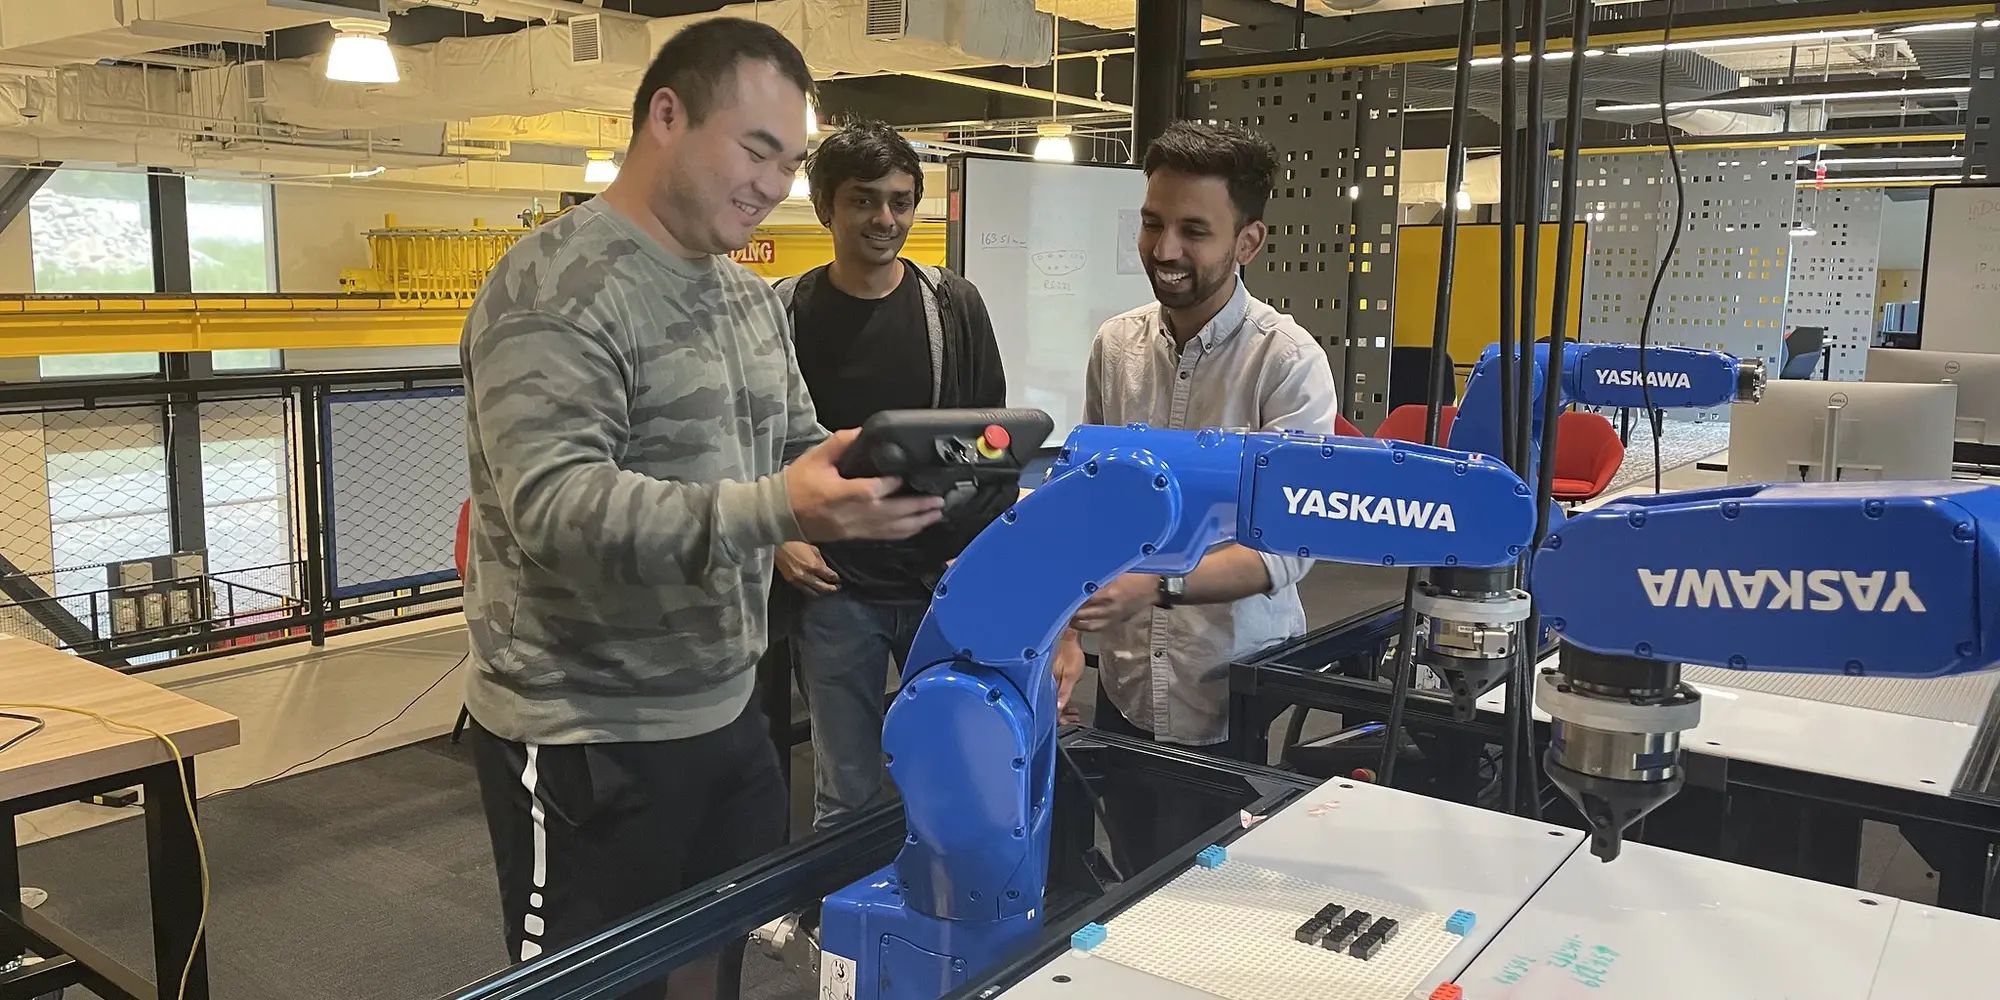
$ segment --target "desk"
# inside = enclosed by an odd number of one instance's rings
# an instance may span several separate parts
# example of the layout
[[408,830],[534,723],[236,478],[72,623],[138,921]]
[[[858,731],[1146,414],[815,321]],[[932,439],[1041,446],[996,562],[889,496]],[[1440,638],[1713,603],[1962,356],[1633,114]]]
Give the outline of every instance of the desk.
[[[150,1000],[175,996],[202,909],[201,873],[193,825],[183,800],[182,777],[194,788],[193,756],[237,744],[240,724],[233,716],[150,683],[22,639],[0,636],[0,675],[6,678],[0,700],[64,705],[93,710],[114,719],[156,729],[173,738],[186,759],[178,768],[164,746],[150,736],[115,730],[85,716],[36,709],[18,711],[43,717],[46,727],[0,755],[0,820],[4,820],[5,839],[0,841],[0,961],[24,948],[48,960],[0,978],[0,996],[38,996],[69,984],[81,984],[107,1000]],[[14,816],[102,792],[137,785],[143,789],[157,989],[143,977],[114,962],[73,934],[20,905]],[[205,1000],[209,996],[205,956],[197,949],[185,992],[186,1000]],[[13,722],[1,719],[0,740],[15,731]]]
[[[1817,1000],[1877,1000],[1984,995],[1990,992],[1990,955],[2000,947],[2000,922],[1642,845],[1629,845],[1622,857],[1607,865],[1582,852],[1572,856],[1459,977],[1465,1000],[1566,1000],[1589,997],[1605,1000],[1765,1000],[1777,997],[1811,997]],[[1591,969],[1581,972],[1576,967],[1594,957]]]
[[[1228,863],[1254,865],[1396,903],[1445,914],[1464,908],[1478,915],[1474,929],[1422,986],[1419,997],[1461,972],[1565,860],[1579,853],[1583,838],[1577,831],[1368,784],[1335,780],[1323,784],[1228,845]],[[1210,995],[1118,964],[1073,953],[1064,954],[1005,992],[1013,1000],[1074,1000],[1079,996],[1196,1000]],[[1119,933],[1117,917],[1106,923],[1111,934]]]
[[[1870,679],[1787,679],[1775,688],[1777,675],[1746,675],[1692,668],[1688,673],[1708,692],[1702,726],[1683,741],[1691,788],[1714,789],[1714,795],[1684,794],[1670,808],[1693,815],[1688,839],[1667,839],[1676,847],[1830,881],[1855,882],[1862,818],[1894,823],[1939,873],[1939,903],[1952,909],[1993,913],[1985,862],[1988,845],[2000,841],[2000,699],[1989,676],[1913,683]],[[1269,759],[1265,733],[1276,714],[1293,705],[1341,713],[1349,724],[1386,717],[1389,689],[1369,677],[1396,633],[1401,609],[1388,604],[1230,666],[1231,755],[1254,762]],[[1502,688],[1481,699],[1482,712],[1465,722],[1452,718],[1448,703],[1430,692],[1413,692],[1406,717],[1412,730],[1477,745],[1502,743]],[[1805,686],[1919,684],[1923,697],[1874,690],[1859,698],[1840,691],[1851,703],[1777,693]],[[1781,857],[1787,838],[1771,834],[1774,824],[1810,834]],[[1460,781],[1438,794],[1470,802],[1478,786]],[[1961,703],[1940,711],[1934,692],[1944,691]],[[1772,689],[1750,690],[1708,682],[1705,677]],[[1736,802],[1730,809],[1708,808],[1722,798]]]

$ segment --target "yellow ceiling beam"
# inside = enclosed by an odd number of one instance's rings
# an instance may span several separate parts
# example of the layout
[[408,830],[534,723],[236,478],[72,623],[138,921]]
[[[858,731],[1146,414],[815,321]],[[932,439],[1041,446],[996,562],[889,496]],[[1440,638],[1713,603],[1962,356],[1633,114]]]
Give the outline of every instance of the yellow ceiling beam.
[[134,352],[191,352],[239,349],[290,349],[432,345],[458,343],[469,301],[457,300],[420,300],[356,296],[182,296],[136,295],[91,297],[0,297],[0,356],[17,357],[64,354]]

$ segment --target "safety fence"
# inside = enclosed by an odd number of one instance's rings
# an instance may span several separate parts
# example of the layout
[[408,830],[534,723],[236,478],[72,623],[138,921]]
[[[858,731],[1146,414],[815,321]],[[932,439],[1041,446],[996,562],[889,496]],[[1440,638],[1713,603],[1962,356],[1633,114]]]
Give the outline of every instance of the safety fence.
[[0,384],[0,633],[19,635],[123,669],[138,669],[272,642],[322,639],[328,633],[458,610],[459,585],[453,556],[458,510],[467,492],[462,394],[457,367]]

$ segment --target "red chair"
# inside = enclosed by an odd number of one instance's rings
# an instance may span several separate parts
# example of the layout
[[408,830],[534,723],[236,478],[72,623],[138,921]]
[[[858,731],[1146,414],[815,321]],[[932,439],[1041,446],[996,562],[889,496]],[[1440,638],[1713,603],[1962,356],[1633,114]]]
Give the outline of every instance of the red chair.
[[1365,437],[1362,431],[1342,415],[1336,413],[1336,436],[1348,436]]
[[1573,504],[1595,498],[1607,488],[1622,464],[1625,448],[1610,420],[1599,414],[1571,410],[1560,415],[1557,428],[1552,495],[1558,501]]
[[[1416,443],[1423,443],[1426,417],[1426,406],[1421,404],[1406,404],[1395,408],[1378,427],[1374,435],[1377,439],[1406,441]],[[1447,444],[1456,413],[1456,406],[1441,406],[1439,416],[1438,445]]]
[[462,582],[465,576],[468,560],[471,502],[468,498],[462,505],[458,517],[455,544],[455,564]]

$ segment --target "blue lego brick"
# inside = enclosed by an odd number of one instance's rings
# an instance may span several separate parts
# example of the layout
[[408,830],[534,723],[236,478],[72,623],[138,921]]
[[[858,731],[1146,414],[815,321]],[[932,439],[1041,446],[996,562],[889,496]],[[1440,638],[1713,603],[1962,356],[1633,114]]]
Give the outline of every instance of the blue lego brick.
[[1071,941],[1073,948],[1083,951],[1090,951],[1103,943],[1107,937],[1107,931],[1105,927],[1096,923],[1090,923],[1073,933]]
[[1468,935],[1473,930],[1476,920],[1475,914],[1471,911],[1461,909],[1454,912],[1446,921],[1446,929],[1448,933],[1463,936]]
[[1207,869],[1219,868],[1226,860],[1227,856],[1225,848],[1219,845],[1212,845],[1199,852],[1195,860],[1200,867]]

